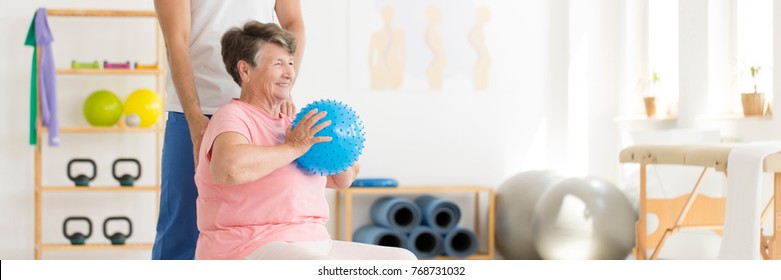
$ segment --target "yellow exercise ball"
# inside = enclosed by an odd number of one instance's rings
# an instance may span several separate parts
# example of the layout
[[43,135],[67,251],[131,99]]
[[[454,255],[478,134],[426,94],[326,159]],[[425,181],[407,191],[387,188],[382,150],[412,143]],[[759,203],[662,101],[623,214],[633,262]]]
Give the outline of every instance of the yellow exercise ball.
[[140,119],[140,127],[149,127],[155,124],[162,113],[162,104],[158,94],[151,90],[147,89],[140,89],[131,93],[127,98],[124,105],[124,111],[125,115],[136,114]]

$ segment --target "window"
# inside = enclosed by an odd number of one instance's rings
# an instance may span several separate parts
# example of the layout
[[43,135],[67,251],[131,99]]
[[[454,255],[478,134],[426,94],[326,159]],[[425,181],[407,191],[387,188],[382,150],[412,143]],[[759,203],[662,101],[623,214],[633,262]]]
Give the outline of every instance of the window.
[[[657,115],[665,116],[670,106],[677,106],[678,100],[678,68],[678,4],[678,0],[649,0],[648,5],[649,19],[648,28],[648,77],[649,81],[648,94],[657,96]],[[654,84],[650,81],[654,72],[658,75],[659,81]]]
[[[750,68],[753,66],[761,66],[759,74],[756,78],[757,91],[765,93],[766,98],[772,98],[772,77],[773,67],[772,63],[773,41],[772,27],[773,23],[772,15],[773,5],[772,0],[737,0],[737,67],[738,85],[739,92],[754,92]],[[740,113],[740,100],[737,96],[734,103]]]
[[754,91],[750,68],[754,66],[760,66],[760,71],[756,79],[757,91],[764,92],[767,99],[772,99],[772,77],[773,73],[772,56],[773,47],[772,42],[772,0],[722,0],[718,1],[709,1],[709,44],[709,114],[742,114],[740,93]]

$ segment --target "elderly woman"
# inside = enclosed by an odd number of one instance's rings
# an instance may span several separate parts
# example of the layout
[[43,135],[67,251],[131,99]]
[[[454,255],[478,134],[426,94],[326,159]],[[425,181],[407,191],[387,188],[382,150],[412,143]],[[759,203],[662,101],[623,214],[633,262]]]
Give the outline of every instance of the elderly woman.
[[273,23],[265,24],[251,20],[241,28],[232,28],[224,34],[221,41],[223,60],[228,72],[241,88],[241,95],[219,109],[213,116],[203,137],[195,179],[199,194],[197,201],[197,221],[200,232],[196,249],[196,259],[415,259],[413,254],[403,249],[332,240],[325,225],[330,215],[324,192],[325,188],[341,189],[349,187],[359,171],[357,164],[338,174],[326,177],[309,173],[299,168],[293,161],[308,151],[314,144],[332,140],[327,137],[314,137],[316,133],[331,123],[327,121],[317,124],[327,113],[314,110],[308,112],[293,130],[285,111],[293,110],[281,104],[289,104],[290,92],[295,76],[293,56],[296,47],[294,36]]

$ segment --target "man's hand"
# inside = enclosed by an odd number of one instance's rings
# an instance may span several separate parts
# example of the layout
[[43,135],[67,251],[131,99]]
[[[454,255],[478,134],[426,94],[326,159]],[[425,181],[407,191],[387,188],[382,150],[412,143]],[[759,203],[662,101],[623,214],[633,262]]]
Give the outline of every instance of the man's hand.
[[189,128],[192,142],[193,146],[194,166],[197,167],[199,162],[199,156],[200,146],[203,139],[203,136],[207,127],[209,120],[205,115],[201,115],[190,118],[187,118]]
[[296,108],[292,101],[293,100],[286,100],[281,103],[280,108],[280,112],[283,117],[286,117],[290,119],[290,120],[294,120],[296,113]]

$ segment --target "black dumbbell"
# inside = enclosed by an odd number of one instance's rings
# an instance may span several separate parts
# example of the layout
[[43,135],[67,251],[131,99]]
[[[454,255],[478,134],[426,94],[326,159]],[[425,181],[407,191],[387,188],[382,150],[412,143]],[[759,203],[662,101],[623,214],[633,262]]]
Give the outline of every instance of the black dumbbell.
[[[86,217],[80,216],[74,217],[68,217],[63,223],[63,233],[66,238],[70,241],[72,245],[83,245],[86,239],[90,237],[92,233],[92,224],[90,219]],[[86,235],[80,232],[76,232],[72,234],[68,234],[67,226],[70,221],[74,221],[77,220],[82,220],[87,222],[88,226],[88,231]]]
[[[110,217],[105,220],[103,224],[103,232],[104,236],[110,240],[112,245],[121,245],[125,244],[126,239],[132,235],[132,223],[128,217],[122,216],[117,216],[115,217]],[[110,235],[108,234],[107,230],[107,226],[108,222],[114,220],[123,220],[127,222],[128,226],[128,231],[126,235],[120,232],[116,232]]]
[[[94,180],[97,174],[96,169],[96,165],[94,161],[90,159],[78,158],[69,161],[67,168],[67,174],[70,180],[74,182],[76,186],[89,186],[90,181]],[[71,173],[71,168],[73,164],[78,162],[82,162],[89,163],[92,167],[92,176],[88,177],[87,175],[81,174],[74,177]]]
[[[135,159],[129,158],[121,158],[116,160],[115,160],[112,166],[112,174],[115,179],[118,180],[121,186],[133,186],[134,182],[140,178],[141,174],[141,165],[139,161]],[[136,164],[137,168],[137,175],[133,176],[129,174],[124,174],[118,177],[116,170],[117,164],[121,162],[131,162]]]

